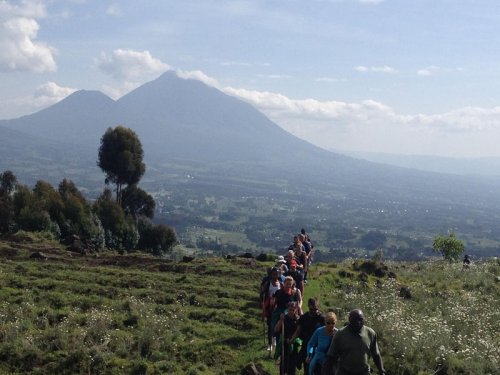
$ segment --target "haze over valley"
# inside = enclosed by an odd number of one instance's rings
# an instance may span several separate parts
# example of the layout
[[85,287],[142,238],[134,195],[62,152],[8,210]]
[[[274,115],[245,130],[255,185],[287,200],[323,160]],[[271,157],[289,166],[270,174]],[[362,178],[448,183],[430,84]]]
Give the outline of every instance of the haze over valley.
[[428,172],[370,162],[321,149],[286,132],[249,104],[194,79],[183,79],[170,71],[143,85],[116,101],[97,91],[77,91],[51,107],[17,119],[0,121],[0,131],[3,139],[1,169],[13,169],[23,182],[32,184],[40,178],[56,184],[65,177],[71,178],[91,197],[96,197],[102,189],[104,180],[96,162],[100,138],[109,126],[124,125],[136,131],[144,147],[148,171],[141,185],[155,196],[158,203],[157,220],[176,227],[184,250],[209,252],[280,251],[295,227],[307,226],[316,237],[318,249],[325,259],[372,252],[380,248],[393,258],[418,258],[429,254],[433,236],[454,231],[467,242],[468,251],[478,256],[495,256],[500,235],[497,224],[500,201],[500,179],[494,176],[474,176]]

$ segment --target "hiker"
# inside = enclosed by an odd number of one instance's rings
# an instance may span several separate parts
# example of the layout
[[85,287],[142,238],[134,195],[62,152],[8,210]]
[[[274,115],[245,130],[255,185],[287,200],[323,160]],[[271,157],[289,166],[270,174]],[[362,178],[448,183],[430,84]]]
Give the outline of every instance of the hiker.
[[265,283],[263,288],[264,296],[262,307],[262,314],[267,324],[267,333],[268,351],[273,351],[273,344],[275,344],[272,322],[272,299],[276,292],[281,289],[283,285],[279,277],[279,270],[276,268],[271,268],[271,278]]
[[284,257],[286,261],[286,265],[289,270],[290,268],[290,262],[291,264],[292,260],[297,261],[296,259],[294,250],[288,250],[288,251],[285,257]]
[[[298,265],[298,267],[297,267],[301,273],[304,280],[305,280],[305,275],[307,271],[308,265],[308,260],[307,255],[304,249],[304,246],[298,246],[298,247],[295,253],[295,257],[297,261]],[[304,236],[300,235],[299,236],[299,240]]]
[[296,260],[292,259],[289,264],[290,268],[285,274],[285,277],[289,276],[293,278],[295,282],[296,287],[300,290],[301,294],[304,295],[304,290],[303,275],[298,268],[298,264]]
[[304,375],[308,375],[308,369],[309,365],[306,361],[307,355],[307,348],[308,342],[316,329],[325,325],[325,319],[319,308],[319,304],[317,298],[309,298],[308,303],[308,311],[300,317],[297,329],[294,334],[293,338],[299,337],[302,341],[302,347],[299,353],[297,367],[300,369],[303,365],[304,369]]
[[304,228],[301,228],[301,231],[300,231],[303,236],[305,237],[306,241],[310,242],[310,240],[311,242],[310,237],[306,232]]
[[470,267],[471,262],[470,257],[470,256],[466,254],[464,257],[463,262],[463,266],[462,270],[468,270]]
[[301,249],[303,251],[305,251],[304,245],[302,243],[299,238],[299,235],[295,235],[294,237],[293,235],[293,242],[289,245],[288,249],[290,252],[290,250],[294,251],[295,255],[297,253],[298,249]]
[[291,340],[293,334],[296,330],[299,318],[298,311],[298,306],[297,302],[288,302],[286,314],[282,313],[275,327],[275,333],[280,334],[280,340],[278,340],[278,344],[276,354],[281,356],[280,363],[280,374],[295,375],[296,373],[296,365],[298,352],[300,343],[300,339]]
[[325,316],[325,325],[316,329],[314,332],[307,345],[307,350],[308,356],[306,360],[309,365],[309,375],[321,375],[321,368],[325,359],[334,335],[337,331],[336,324],[337,318],[334,312],[328,312]]
[[276,327],[275,326],[279,319],[281,314],[285,312],[289,302],[297,302],[299,315],[301,315],[302,297],[300,290],[295,287],[295,281],[291,276],[287,276],[284,283],[282,288],[276,291],[271,301],[271,305],[273,308],[272,317],[272,327]]
[[266,286],[270,279],[271,280],[272,276],[271,276],[273,269],[277,269],[278,273],[278,277],[281,283],[283,284],[285,279],[285,275],[284,277],[282,270],[277,267],[272,267],[267,270],[267,271],[266,275],[262,278],[260,288],[260,300],[261,304],[262,304],[264,300],[264,296],[266,292]]
[[272,267],[267,269],[266,275],[262,278],[260,286],[259,300],[261,305],[263,304],[265,296],[265,287],[266,283],[270,280],[271,276]]
[[377,336],[373,329],[364,325],[364,316],[361,310],[356,309],[349,312],[349,322],[347,326],[337,331],[333,338],[332,342],[328,351],[325,366],[326,374],[345,375],[355,374],[360,375],[370,375],[370,367],[368,362],[369,356],[373,357],[374,362],[378,370],[379,374],[385,374],[382,358],[378,347]]
[[[310,237],[306,232],[304,228],[301,229],[301,234],[303,237],[302,243],[304,247],[307,257],[307,269],[309,269],[309,267],[312,263],[313,259],[313,249],[314,247],[311,241]],[[304,282],[307,283],[307,270],[304,275]]]
[[298,237],[296,234],[294,237],[293,235],[293,240],[291,244],[289,245],[288,250],[291,250],[296,251],[296,250],[298,246]]
[[284,256],[280,255],[275,260],[275,267],[281,270],[282,274],[286,273],[288,270],[287,263]]

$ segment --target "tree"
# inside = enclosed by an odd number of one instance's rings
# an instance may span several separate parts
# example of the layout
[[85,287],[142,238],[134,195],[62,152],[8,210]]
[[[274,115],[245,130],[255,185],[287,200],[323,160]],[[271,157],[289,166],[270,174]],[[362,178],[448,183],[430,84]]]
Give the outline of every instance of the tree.
[[95,201],[93,208],[94,211],[99,218],[102,225],[105,231],[105,242],[107,247],[119,250],[133,250],[139,241],[139,233],[135,225],[132,220],[127,218],[122,208],[117,202],[112,199],[112,194],[109,189],[105,189],[101,196]]
[[138,248],[149,251],[155,255],[161,255],[169,253],[177,242],[176,232],[168,226],[163,224],[154,225],[147,218],[143,217],[138,221],[138,227],[140,236],[138,246]]
[[121,195],[123,185],[130,185],[137,184],[145,172],[145,165],[143,161],[144,154],[141,143],[137,135],[133,130],[120,126],[113,128],[108,128],[101,140],[98,157],[98,165],[106,175],[106,183],[113,182],[116,186],[116,201],[121,204]]
[[455,237],[455,235],[452,231],[448,236],[444,236],[440,235],[434,238],[433,247],[434,252],[441,254],[445,260],[451,261],[456,260],[460,258],[462,253],[465,251],[465,247],[462,241]]
[[130,215],[134,218],[135,222],[139,216],[144,216],[152,219],[154,215],[155,206],[155,202],[153,197],[145,191],[138,187],[134,184],[135,185],[130,185],[122,191],[122,201],[121,205],[126,215]]
[[14,226],[14,209],[13,200],[12,196],[14,191],[17,184],[17,180],[15,175],[10,171],[6,171],[0,174],[0,233],[9,232]]
[[13,172],[9,170],[6,171],[0,174],[0,196],[6,196],[11,195],[11,194],[15,189],[17,183],[17,179]]

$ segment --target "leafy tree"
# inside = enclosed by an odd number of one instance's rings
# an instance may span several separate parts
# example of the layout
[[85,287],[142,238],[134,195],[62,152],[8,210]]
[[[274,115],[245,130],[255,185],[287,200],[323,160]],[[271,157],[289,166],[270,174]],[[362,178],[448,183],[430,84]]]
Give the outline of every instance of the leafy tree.
[[452,231],[448,236],[444,236],[440,235],[434,238],[433,247],[434,252],[441,254],[445,260],[451,261],[456,260],[460,258],[462,253],[465,251],[465,247],[462,241],[455,237],[455,235]]
[[62,198],[59,192],[50,184],[44,181],[38,181],[33,189],[34,197],[36,201],[35,206],[47,211],[49,213],[51,220],[52,220],[58,223],[62,222],[64,219],[64,214],[65,206]]
[[138,245],[138,248],[149,251],[155,255],[162,255],[171,251],[173,247],[177,242],[177,238],[174,230],[168,226],[163,224],[154,225],[146,217],[139,220],[138,226],[140,237]]
[[15,224],[14,219],[14,208],[12,195],[14,191],[17,184],[17,180],[15,175],[10,171],[6,171],[0,174],[0,233],[5,233],[11,231]]
[[14,191],[17,184],[17,179],[13,172],[9,170],[6,171],[0,174],[0,196],[5,196],[10,195]]
[[13,206],[12,199],[0,197],[0,233],[6,233],[11,231],[11,229],[14,225],[14,221]]
[[13,196],[13,206],[15,219],[18,229],[29,231],[49,231],[52,226],[51,218],[45,207],[44,200],[40,197],[43,195],[49,195],[48,190],[50,189],[47,183],[39,181],[37,184],[38,188],[32,191],[26,186],[18,186]]
[[28,231],[50,231],[51,227],[51,223],[50,216],[47,211],[33,210],[31,206],[27,206],[22,208],[18,217],[17,222],[20,229]]
[[122,201],[121,205],[126,215],[130,215],[137,221],[138,216],[144,216],[149,218],[153,218],[154,214],[155,206],[155,202],[153,197],[145,191],[138,187],[134,184],[129,186],[123,190],[122,195]]
[[106,175],[106,183],[113,182],[116,186],[116,200],[120,204],[123,185],[130,185],[137,184],[145,172],[145,165],[143,161],[143,151],[141,143],[137,135],[133,130],[120,126],[113,128],[108,128],[101,140],[98,157],[98,165]]
[[107,247],[120,250],[131,250],[135,248],[139,240],[139,233],[133,222],[127,219],[121,206],[116,201],[112,199],[112,195],[111,190],[105,189],[102,195],[95,202],[93,207],[94,211],[99,218],[105,231],[105,242]]
[[16,218],[19,216],[20,212],[24,207],[33,205],[35,200],[34,195],[30,188],[25,185],[18,185],[12,199],[13,197],[14,214]]
[[71,180],[63,179],[58,187],[58,193],[63,204],[62,214],[57,217],[53,218],[59,225],[62,237],[69,242],[76,236],[88,247],[95,250],[101,249],[104,245],[104,230],[99,219],[92,210],[92,208]]

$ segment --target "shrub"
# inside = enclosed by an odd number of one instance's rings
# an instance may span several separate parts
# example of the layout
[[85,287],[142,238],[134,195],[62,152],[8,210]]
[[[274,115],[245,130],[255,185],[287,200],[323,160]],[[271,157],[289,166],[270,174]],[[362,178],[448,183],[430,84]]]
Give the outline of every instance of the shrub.
[[452,231],[448,236],[436,236],[433,243],[432,247],[434,252],[441,254],[445,260],[451,261],[459,259],[461,255],[465,250],[465,247],[462,241],[455,237],[455,235]]
[[138,245],[139,248],[150,252],[155,255],[160,255],[165,254],[171,251],[173,247],[177,242],[175,231],[171,228],[163,224],[155,225],[145,218],[142,218],[139,222],[138,228],[139,228],[140,239]]

